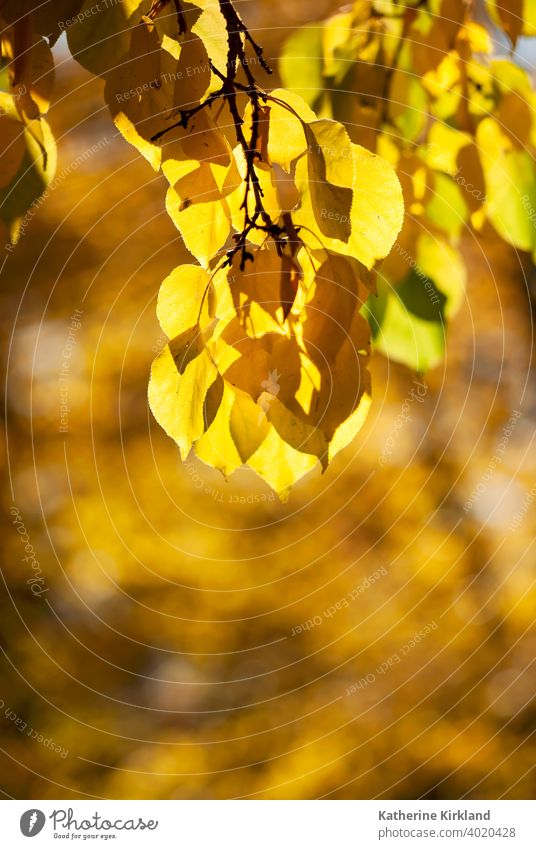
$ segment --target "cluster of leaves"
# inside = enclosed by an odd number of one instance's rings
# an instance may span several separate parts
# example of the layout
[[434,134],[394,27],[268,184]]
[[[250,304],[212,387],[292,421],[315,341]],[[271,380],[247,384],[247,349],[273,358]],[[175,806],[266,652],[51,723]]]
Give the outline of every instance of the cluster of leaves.
[[84,66],[105,79],[105,97],[118,130],[169,181],[166,208],[197,264],[177,267],[163,284],[158,301],[159,320],[170,341],[153,365],[149,394],[152,412],[186,457],[192,448],[203,461],[228,474],[246,462],[283,497],[291,485],[320,462],[323,467],[350,442],[363,423],[370,404],[369,327],[360,312],[374,286],[374,265],[387,255],[402,225],[403,209],[400,185],[390,163],[352,142],[341,123],[317,116],[301,97],[283,90],[266,91],[258,86],[252,68],[265,75],[270,70],[230,0],[184,3],[159,0],[147,3],[125,1],[98,5],[82,4],[66,29],[72,52]]
[[[368,313],[377,349],[419,371],[437,365],[444,352],[445,324],[457,310],[464,295],[466,267],[458,245],[466,227],[480,234],[491,228],[507,243],[523,251],[536,252],[536,175],[533,146],[536,139],[535,94],[529,77],[510,57],[497,58],[490,25],[486,27],[472,19],[473,4],[458,0],[402,0],[357,0],[350,9],[319,23],[301,28],[288,39],[281,62],[282,80],[324,115],[344,120],[351,137],[393,163],[402,185],[407,216],[395,248],[383,266],[378,298],[369,300]],[[531,0],[518,0],[507,5],[488,0],[487,6],[491,19],[506,33],[514,50],[519,35],[536,35],[536,4]]]

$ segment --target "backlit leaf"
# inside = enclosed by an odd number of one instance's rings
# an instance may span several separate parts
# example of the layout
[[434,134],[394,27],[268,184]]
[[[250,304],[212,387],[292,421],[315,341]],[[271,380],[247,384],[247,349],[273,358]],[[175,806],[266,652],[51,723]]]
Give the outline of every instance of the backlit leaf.
[[531,213],[536,207],[536,173],[533,157],[526,151],[515,149],[512,143],[493,118],[486,118],[480,124],[477,131],[477,143],[480,149],[486,187],[486,212],[487,216],[499,234],[504,240],[516,247],[528,251],[533,250],[536,243],[536,232],[531,219]]
[[147,14],[151,6],[150,0],[122,0],[102,4],[102,8],[98,8],[93,0],[84,0],[76,18],[66,29],[69,47],[74,58],[88,70],[97,75],[104,75],[116,68],[121,59],[129,50],[131,34],[131,27],[140,22],[142,15]]
[[[296,168],[298,181],[303,188],[301,206],[294,217],[297,224],[304,225],[300,235],[313,251],[321,245],[327,249],[355,257],[369,269],[388,254],[402,225],[403,213],[403,204],[400,184],[392,167],[383,159],[356,145],[352,145],[352,163],[347,166],[352,169],[352,204],[350,213],[351,231],[348,241],[326,237],[318,225],[310,191],[307,187],[306,176],[306,164],[300,161]],[[332,209],[325,213],[342,218],[345,214]]]

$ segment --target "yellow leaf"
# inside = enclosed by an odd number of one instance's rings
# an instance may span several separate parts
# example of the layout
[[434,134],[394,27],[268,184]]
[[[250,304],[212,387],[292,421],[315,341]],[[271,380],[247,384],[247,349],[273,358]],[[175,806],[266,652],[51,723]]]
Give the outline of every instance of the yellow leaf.
[[166,169],[167,177],[173,177],[173,183],[166,196],[166,208],[175,225],[180,231],[186,246],[197,260],[206,268],[219,249],[223,246],[229,234],[231,225],[231,213],[225,195],[230,194],[239,177],[233,164],[228,168],[206,162],[198,163],[186,159],[183,163],[174,162],[172,167]]
[[467,274],[465,265],[459,252],[447,242],[427,233],[421,233],[418,238],[417,247],[417,262],[419,268],[447,298],[444,313],[446,319],[451,319],[459,309],[465,296],[465,291]]
[[14,57],[14,69],[13,90],[16,98],[17,108],[28,119],[36,119],[48,111],[50,104],[54,82],[54,62],[51,50],[46,40],[32,31],[31,27],[33,23],[32,19],[26,18],[15,24],[15,33],[18,27],[22,27],[24,36],[19,46],[20,53]]
[[450,91],[461,78],[461,62],[459,54],[455,51],[451,51],[444,56],[436,68],[424,74],[422,78],[422,85],[431,96],[435,98],[439,98],[444,94]]
[[207,273],[199,266],[189,265],[181,265],[173,270],[169,276],[163,282],[159,292],[157,306],[157,314],[161,327],[170,339],[178,336],[200,324],[204,327],[208,322],[208,317],[210,279]]
[[328,442],[322,431],[314,425],[304,420],[292,412],[277,398],[273,398],[269,403],[268,412],[269,421],[281,439],[294,450],[303,454],[311,455],[319,459],[325,467],[328,453]]
[[318,227],[323,235],[343,241],[347,241],[351,231],[350,214],[352,203],[352,187],[354,180],[354,163],[352,147],[346,130],[340,123],[325,119],[312,122],[304,125],[305,133],[308,144],[307,154],[308,172],[308,188],[298,182],[297,188],[303,192],[310,192],[311,202]]
[[76,18],[66,28],[68,44],[73,57],[86,69],[97,75],[104,75],[116,67],[119,60],[129,49],[131,26],[137,24],[143,15],[148,12],[151,4],[148,0],[122,0],[100,4],[101,8],[97,9],[94,0],[84,0]]
[[195,445],[195,451],[199,459],[211,466],[220,470],[227,476],[249,460],[250,456],[262,442],[268,431],[268,425],[262,417],[262,411],[248,395],[225,380],[223,395],[220,405],[211,425]]
[[330,443],[328,454],[328,460],[331,462],[336,455],[350,444],[363,426],[369,413],[372,401],[369,392],[364,392],[359,401],[357,407],[351,415],[337,427]]
[[269,430],[269,426],[262,409],[257,403],[253,403],[251,398],[240,390],[234,389],[235,399],[231,411],[229,422],[229,429],[230,435],[236,447],[242,463],[247,463],[249,459],[261,445]]
[[161,153],[160,146],[151,141],[152,137],[164,127],[167,116],[174,106],[178,64],[177,60],[161,47],[159,34],[154,23],[147,18],[143,18],[137,25],[129,29],[130,41],[128,51],[119,58],[115,66],[106,75],[105,97],[117,127],[124,137],[142,153],[156,171],[160,167]]
[[240,324],[252,338],[258,337],[270,332],[283,333],[284,313],[281,297],[281,286],[284,269],[284,260],[274,250],[256,250],[254,262],[248,262],[242,271],[240,254],[235,255],[228,277],[235,307]]
[[348,260],[342,256],[328,255],[316,272],[314,281],[308,291],[307,301],[301,318],[303,325],[303,343],[310,358],[321,367],[331,364],[347,338],[354,314],[362,305],[354,269]]
[[305,136],[304,122],[316,121],[316,115],[305,102],[297,95],[285,90],[276,89],[269,96],[270,116],[268,147],[270,162],[279,164],[288,172],[290,172],[293,161],[302,155],[306,150],[308,143]]
[[248,465],[267,482],[278,495],[282,501],[286,501],[292,486],[316,466],[318,462],[317,457],[297,450],[281,439],[275,428],[271,427],[265,439],[259,448],[248,460]]
[[434,123],[430,129],[428,136],[427,143],[419,150],[419,154],[430,168],[442,171],[454,177],[458,169],[457,158],[459,153],[462,148],[471,143],[472,137],[467,133],[460,131],[441,123]]
[[536,207],[536,170],[533,159],[529,152],[515,148],[511,140],[493,118],[486,118],[479,123],[476,138],[486,183],[486,215],[503,239],[517,248],[528,251],[533,250],[536,243],[536,232],[530,217]]
[[469,21],[463,27],[459,35],[460,39],[467,41],[470,51],[474,53],[480,53],[489,54],[492,50],[492,43],[491,38],[487,30],[481,25],[473,21]]
[[[225,75],[227,71],[228,53],[228,36],[225,21],[217,2],[211,2],[204,7],[198,19],[192,27],[192,32],[200,38],[206,48],[212,64],[221,74]],[[216,74],[212,73],[211,80],[205,93],[207,95],[221,87],[221,80]]]

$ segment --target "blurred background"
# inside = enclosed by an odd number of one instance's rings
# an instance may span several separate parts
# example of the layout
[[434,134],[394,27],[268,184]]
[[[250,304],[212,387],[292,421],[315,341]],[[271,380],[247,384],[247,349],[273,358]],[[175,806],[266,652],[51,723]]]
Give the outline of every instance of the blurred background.
[[[529,798],[534,795],[536,754],[534,533],[536,529],[536,397],[532,359],[533,281],[530,263],[497,239],[463,239],[470,273],[466,300],[449,330],[447,356],[442,366],[422,377],[377,355],[372,358],[373,408],[364,431],[323,476],[314,473],[297,486],[284,506],[247,470],[228,480],[196,461],[186,463],[149,413],[146,390],[151,361],[165,343],[154,313],[160,281],[188,256],[164,208],[166,184],[117,134],[102,99],[102,85],[70,59],[62,38],[56,47],[57,85],[50,121],[59,145],[58,172],[45,200],[3,266],[0,308],[7,393],[6,464],[9,482],[3,515],[0,711],[1,789],[5,798],[408,798]],[[338,4],[319,0],[312,12],[295,0],[239,4],[274,67],[283,37],[312,16],[323,18]]]

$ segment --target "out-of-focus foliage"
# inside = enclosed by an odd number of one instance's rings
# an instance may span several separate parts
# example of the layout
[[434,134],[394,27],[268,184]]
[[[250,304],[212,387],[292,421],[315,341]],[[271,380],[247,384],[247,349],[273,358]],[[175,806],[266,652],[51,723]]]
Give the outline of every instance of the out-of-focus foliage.
[[[168,182],[116,136],[102,105],[102,84],[59,55],[56,105],[49,116],[60,151],[57,178],[1,270],[0,315],[7,369],[7,466],[10,484],[2,519],[0,781],[3,793],[16,798],[446,798],[534,798],[536,704],[534,700],[534,590],[536,390],[531,362],[532,326],[527,294],[531,270],[501,238],[460,231],[468,282],[441,366],[416,380],[407,368],[374,355],[369,362],[376,394],[359,441],[338,454],[322,479],[317,472],[297,485],[284,506],[253,474],[241,469],[228,481],[199,461],[181,462],[175,445],[152,420],[145,399],[145,372],[166,341],[155,316],[158,281],[171,278],[177,266],[193,263],[161,202]],[[257,0],[246,7],[269,42],[279,45],[280,24],[311,13],[307,4]],[[9,510],[17,507],[42,573],[41,596],[30,589],[36,575]],[[499,454],[504,429],[515,409],[523,413]]]
[[536,36],[536,5],[533,0],[512,0],[507,4],[499,3],[494,0],[486,0],[486,6],[491,17],[503,30],[507,35],[513,47],[515,48],[518,40],[521,35]]
[[[535,94],[529,75],[508,58],[495,58],[489,30],[472,16],[478,4],[457,0],[394,3],[357,0],[351,9],[295,31],[286,42],[280,71],[287,87],[297,92],[323,116],[332,116],[344,122],[352,139],[379,153],[395,167],[403,188],[406,211],[405,224],[393,250],[383,266],[379,299],[370,298],[367,310],[375,348],[421,372],[438,364],[445,351],[445,328],[463,299],[468,272],[459,249],[461,233],[467,229],[488,234],[491,226],[506,243],[536,256],[536,235]],[[519,35],[536,35],[533,19],[536,3],[520,1],[512,4],[488,2],[489,11],[515,47]]]
[[39,16],[34,20],[33,15],[21,15],[20,5],[8,1],[0,7],[0,36],[1,54],[0,77],[0,243],[3,247],[17,242],[24,217],[28,210],[39,198],[53,179],[56,167],[56,147],[49,125],[44,117],[49,108],[54,76],[54,66],[49,41],[43,37],[48,25]]

